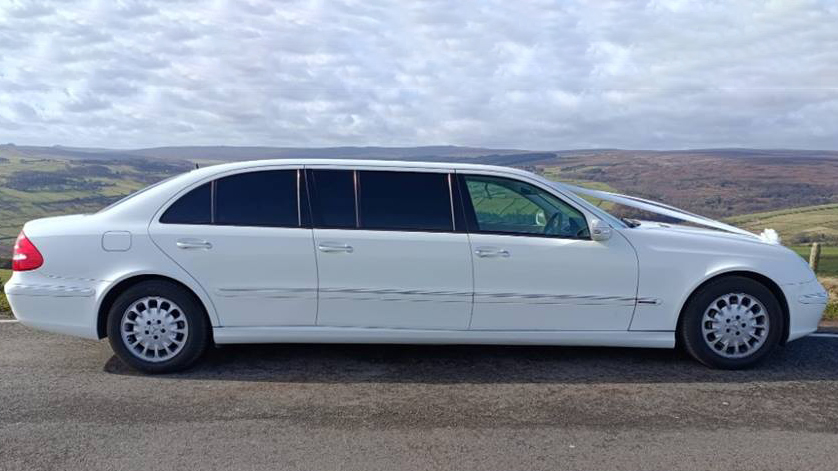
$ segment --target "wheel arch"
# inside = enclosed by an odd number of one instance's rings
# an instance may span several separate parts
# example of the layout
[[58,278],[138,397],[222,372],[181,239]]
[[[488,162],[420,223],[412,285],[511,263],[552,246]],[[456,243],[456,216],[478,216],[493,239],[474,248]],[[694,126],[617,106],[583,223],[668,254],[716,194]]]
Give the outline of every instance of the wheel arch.
[[[99,304],[97,315],[97,335],[99,339],[103,339],[107,337],[107,322],[108,312],[118,296],[126,290],[133,286],[144,281],[159,280],[170,282],[182,288],[191,295],[202,309],[209,325],[212,326],[212,319],[205,303],[195,291],[183,282],[168,276],[156,274],[136,274],[125,278],[112,285],[106,292]],[[210,327],[210,335],[212,335],[212,330]]]
[[781,306],[783,321],[783,328],[780,339],[780,343],[784,345],[788,339],[790,323],[790,314],[789,305],[785,295],[779,285],[770,278],[762,274],[756,272],[745,270],[736,270],[716,274],[708,278],[694,288],[682,304],[679,311],[676,332],[680,332],[685,310],[692,300],[700,290],[710,283],[723,278],[735,276],[739,276],[751,279],[765,286],[775,297]]

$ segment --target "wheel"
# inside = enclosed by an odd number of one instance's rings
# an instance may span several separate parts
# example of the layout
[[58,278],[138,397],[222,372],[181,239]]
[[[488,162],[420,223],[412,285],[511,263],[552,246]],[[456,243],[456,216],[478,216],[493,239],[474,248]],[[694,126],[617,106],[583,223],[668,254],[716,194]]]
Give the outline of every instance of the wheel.
[[152,280],[138,283],[119,295],[110,308],[107,321],[108,338],[114,352],[124,362],[135,369],[148,373],[168,373],[186,369],[199,359],[209,344],[209,324],[201,306],[191,293],[176,284],[162,280]]
[[767,356],[778,345],[783,328],[783,318],[780,304],[770,290],[755,280],[739,276],[729,276],[710,282],[693,295],[685,309],[679,328],[680,339],[687,352],[697,360],[711,367],[726,369],[742,369],[752,366]]

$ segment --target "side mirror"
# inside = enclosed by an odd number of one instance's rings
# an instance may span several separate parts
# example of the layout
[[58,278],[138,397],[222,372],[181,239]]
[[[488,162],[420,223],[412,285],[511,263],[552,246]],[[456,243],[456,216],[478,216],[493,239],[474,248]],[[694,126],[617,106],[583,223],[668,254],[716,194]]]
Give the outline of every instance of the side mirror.
[[612,228],[606,223],[597,219],[592,220],[590,225],[591,239],[594,241],[605,241],[611,238],[612,234]]

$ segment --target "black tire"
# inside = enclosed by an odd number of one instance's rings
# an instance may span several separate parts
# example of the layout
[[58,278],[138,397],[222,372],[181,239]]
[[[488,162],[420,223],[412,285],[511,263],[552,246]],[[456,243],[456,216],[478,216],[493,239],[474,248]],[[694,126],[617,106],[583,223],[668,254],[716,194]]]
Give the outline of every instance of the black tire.
[[[684,309],[678,329],[679,339],[685,350],[694,358],[709,367],[723,369],[743,369],[751,367],[764,359],[780,342],[783,330],[784,318],[781,305],[771,291],[762,284],[752,279],[740,276],[728,276],[712,281],[699,289],[690,299]],[[715,300],[730,293],[742,293],[754,298],[766,308],[768,323],[763,343],[741,358],[730,358],[708,344],[715,339],[712,335],[705,341],[702,323],[705,312]]]
[[[107,321],[107,331],[110,344],[114,352],[124,363],[137,370],[151,374],[170,373],[183,370],[193,365],[205,352],[210,342],[210,326],[203,308],[193,294],[177,284],[163,280],[150,280],[141,282],[129,288],[119,295],[109,309]],[[170,300],[178,306],[178,316],[183,315],[188,326],[188,334],[184,338],[183,346],[170,358],[163,361],[154,361],[146,360],[131,352],[122,335],[121,328],[123,316],[134,303],[148,297],[161,297]]]

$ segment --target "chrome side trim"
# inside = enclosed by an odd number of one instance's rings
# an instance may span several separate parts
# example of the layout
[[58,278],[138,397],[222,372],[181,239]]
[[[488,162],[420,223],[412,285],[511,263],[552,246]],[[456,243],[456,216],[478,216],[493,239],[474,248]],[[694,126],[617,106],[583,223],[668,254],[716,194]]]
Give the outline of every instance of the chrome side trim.
[[467,296],[471,296],[472,292],[462,291],[448,291],[426,290],[417,290],[382,289],[362,288],[321,288],[319,292],[324,293],[359,294],[371,294],[390,295],[394,294],[399,295],[416,295]]
[[479,292],[475,292],[475,303],[516,303],[553,304],[572,304],[595,305],[634,305],[638,300],[634,297],[587,295],[559,294],[560,295],[543,294],[499,293]]
[[663,302],[658,298],[640,297],[641,298],[637,298],[637,304],[650,305],[659,305]]
[[92,297],[95,293],[94,288],[88,288],[75,286],[61,285],[25,284],[16,283],[14,284],[7,284],[4,288],[6,294],[11,295],[38,296],[61,297]]
[[258,297],[281,298],[291,298],[310,297],[317,294],[317,288],[219,288],[214,291],[218,296],[225,297]]
[[828,293],[824,291],[820,293],[815,293],[800,295],[798,298],[798,302],[804,304],[827,304],[829,298]]
[[[335,288],[302,288],[220,288],[215,290],[217,295],[225,297],[237,297],[248,296],[281,298],[306,297],[317,293],[330,299],[373,300],[396,300],[403,297],[407,301],[468,302],[474,293],[474,303],[521,303],[544,304],[615,305],[628,306],[636,304],[658,305],[662,302],[656,298],[639,298],[624,296],[583,295],[563,294],[506,293],[486,292],[472,293],[468,291],[415,289]],[[446,297],[451,299],[437,299]]]

